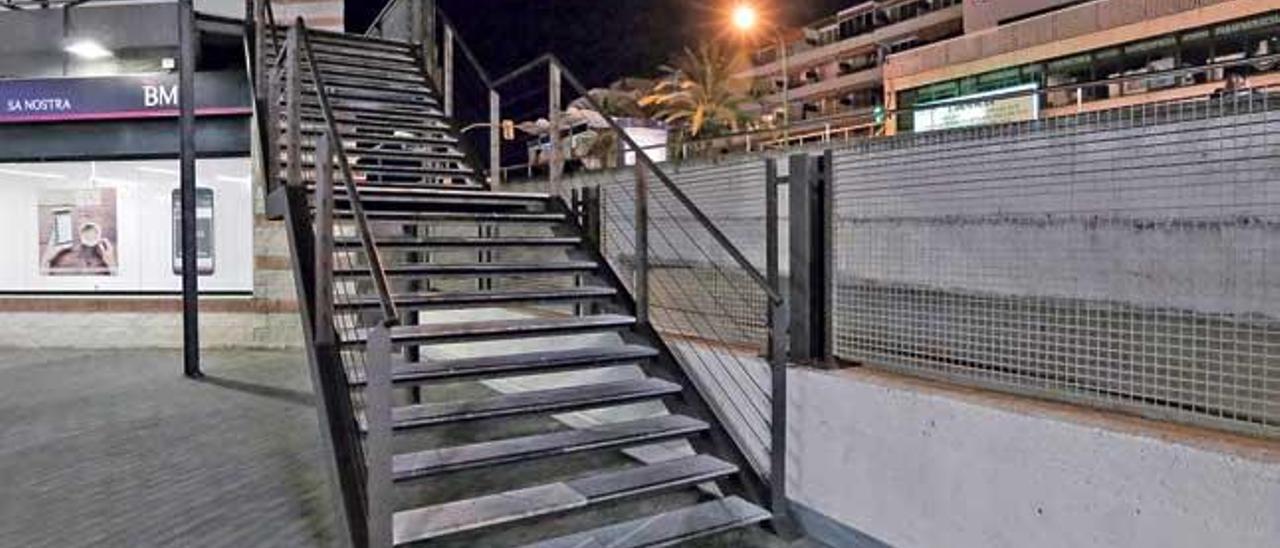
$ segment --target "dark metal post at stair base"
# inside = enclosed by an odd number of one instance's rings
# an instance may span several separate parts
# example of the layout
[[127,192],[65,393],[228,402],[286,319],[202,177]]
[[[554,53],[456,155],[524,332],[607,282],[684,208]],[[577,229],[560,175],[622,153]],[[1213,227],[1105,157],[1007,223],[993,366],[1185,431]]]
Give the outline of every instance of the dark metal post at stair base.
[[180,193],[183,305],[184,363],[184,374],[188,377],[197,378],[203,376],[200,367],[198,305],[197,229],[195,208],[196,194],[195,92],[196,34],[193,0],[179,0],[179,18],[180,66],[179,84],[180,125]]
[[[769,331],[767,355],[771,370],[771,425],[769,489],[773,528],[781,537],[796,537],[798,531],[790,514],[786,486],[787,433],[788,421],[787,400],[788,396],[787,385],[789,308],[785,299],[768,299],[769,306],[768,323]],[[778,196],[779,177],[777,173],[777,162],[773,159],[766,159],[766,274],[770,285],[781,296],[783,292],[780,267]]]
[[328,341],[336,341],[332,325],[318,327],[315,318],[316,276],[314,272],[316,246],[311,216],[307,210],[306,190],[299,187],[281,187],[269,199],[268,208],[284,218],[288,232],[291,253],[295,259],[294,280],[301,308],[311,381],[317,394],[316,407],[325,453],[332,457],[327,461],[335,508],[336,533],[340,539],[349,539],[354,547],[364,546],[367,540],[363,454],[348,391],[348,383],[336,344]]
[[391,363],[392,346],[390,332],[386,324],[379,324],[369,331],[366,351],[368,355],[366,370],[367,383],[365,389],[368,456],[366,470],[367,485],[366,489],[369,538],[369,547],[386,547],[393,546],[392,522],[394,509],[392,444]]
[[634,218],[635,239],[635,258],[634,291],[636,306],[636,316],[637,322],[643,325],[650,322],[649,289],[649,247],[648,184],[644,166],[637,162],[635,173],[635,213]]

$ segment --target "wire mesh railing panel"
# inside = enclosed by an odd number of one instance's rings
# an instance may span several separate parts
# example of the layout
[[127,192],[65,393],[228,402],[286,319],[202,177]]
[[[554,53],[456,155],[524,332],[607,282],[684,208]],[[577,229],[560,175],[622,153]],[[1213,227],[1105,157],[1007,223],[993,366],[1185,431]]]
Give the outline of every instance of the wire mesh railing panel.
[[838,357],[895,370],[1252,433],[1280,435],[1280,200],[1279,97],[1264,91],[1197,101],[1143,106],[1038,122],[899,137],[864,143],[836,153],[836,231],[835,342]]
[[[660,181],[656,175],[645,170],[648,192],[648,282],[650,321],[758,471],[767,474],[769,466],[771,406],[770,366],[764,354],[768,338],[769,300],[765,293]],[[706,172],[672,173],[681,188],[705,211],[715,211],[716,225],[734,241],[763,243],[763,164],[738,166]],[[634,296],[638,264],[636,224],[636,169],[624,169],[586,175],[569,181],[575,186],[596,186],[600,192],[602,253]],[[763,264],[763,251],[744,247],[745,254]]]

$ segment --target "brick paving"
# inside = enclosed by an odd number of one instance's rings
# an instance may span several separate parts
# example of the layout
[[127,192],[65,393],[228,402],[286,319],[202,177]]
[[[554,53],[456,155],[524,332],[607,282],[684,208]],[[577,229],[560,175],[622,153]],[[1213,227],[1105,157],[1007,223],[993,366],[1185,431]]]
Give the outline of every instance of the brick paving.
[[[0,547],[155,547],[324,547],[337,545],[331,527],[331,505],[303,352],[206,352],[204,381],[182,379],[179,352],[159,350],[64,351],[0,350]],[[699,546],[777,548],[789,545],[757,528],[695,543]],[[543,537],[535,531],[525,531],[520,537]],[[433,490],[448,490],[456,486],[435,484]],[[807,541],[793,546],[818,546]]]

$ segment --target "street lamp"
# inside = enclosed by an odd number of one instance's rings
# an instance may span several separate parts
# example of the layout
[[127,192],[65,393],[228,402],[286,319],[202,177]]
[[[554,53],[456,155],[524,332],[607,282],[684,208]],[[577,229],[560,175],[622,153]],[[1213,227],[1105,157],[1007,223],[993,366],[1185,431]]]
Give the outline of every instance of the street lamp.
[[[787,46],[783,37],[775,25],[768,30],[773,34],[779,50],[783,81],[783,132],[784,140],[789,139],[790,111],[790,90],[788,56]],[[761,26],[759,11],[750,4],[743,3],[738,5],[733,9],[731,17],[733,26],[740,31],[744,33],[750,32]]]

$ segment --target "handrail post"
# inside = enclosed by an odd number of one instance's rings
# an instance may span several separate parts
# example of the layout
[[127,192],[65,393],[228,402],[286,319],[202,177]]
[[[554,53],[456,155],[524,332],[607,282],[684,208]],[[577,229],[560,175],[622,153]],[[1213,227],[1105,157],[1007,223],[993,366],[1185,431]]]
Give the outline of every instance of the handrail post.
[[[771,423],[769,493],[769,501],[775,531],[784,536],[794,535],[795,529],[790,516],[786,489],[787,427],[787,366],[788,362],[787,351],[788,306],[785,299],[767,297],[769,333],[767,355],[771,371]],[[782,294],[779,252],[778,190],[779,181],[776,159],[766,159],[766,265],[768,282],[778,295]]]
[[490,153],[489,163],[490,177],[490,183],[494,188],[502,183],[501,163],[502,159],[502,139],[501,114],[501,97],[498,91],[491,89],[489,93]]
[[367,338],[366,396],[367,460],[366,487],[369,547],[393,547],[393,495],[392,460],[391,362],[392,346],[389,327],[380,323],[369,330]]
[[444,114],[448,117],[452,117],[454,112],[454,47],[455,31],[451,25],[445,25],[444,30],[443,53],[443,86]]
[[634,221],[635,239],[635,257],[634,286],[633,290],[636,306],[636,319],[641,325],[649,323],[649,253],[648,184],[644,166],[637,161],[635,176],[635,217]]
[[333,261],[334,245],[334,199],[332,153],[330,137],[323,135],[319,138],[316,148],[315,237],[316,244],[315,265],[315,317],[314,336],[317,344],[334,344],[333,320],[334,312],[333,286],[334,282]]
[[[288,168],[287,181],[290,186],[298,187],[303,186],[301,164],[301,107],[302,99],[301,76],[301,51],[299,37],[301,30],[296,26],[289,30],[286,46],[288,52],[286,81],[287,105],[287,148]],[[277,161],[274,156],[267,160],[273,163]],[[268,126],[274,127],[274,122]]]
[[554,196],[560,196],[562,172],[564,163],[560,132],[561,126],[561,112],[563,107],[562,96],[562,74],[561,67],[553,60],[549,65],[549,95],[548,112],[550,144],[549,159],[549,192]]

